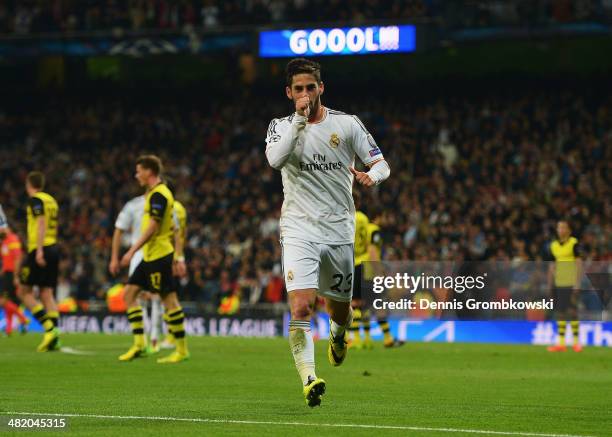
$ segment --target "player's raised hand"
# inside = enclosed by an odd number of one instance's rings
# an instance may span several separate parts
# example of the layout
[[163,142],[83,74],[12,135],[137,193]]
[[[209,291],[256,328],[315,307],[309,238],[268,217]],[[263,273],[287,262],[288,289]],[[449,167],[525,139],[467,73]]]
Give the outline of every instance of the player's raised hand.
[[349,167],[349,169],[353,175],[354,175],[356,180],[362,185],[369,187],[370,187],[376,184],[375,183],[370,177],[367,173],[358,171],[352,167]]
[[306,95],[296,100],[296,111],[299,115],[307,117],[309,117],[310,111],[310,107],[309,105],[310,101],[309,96]]

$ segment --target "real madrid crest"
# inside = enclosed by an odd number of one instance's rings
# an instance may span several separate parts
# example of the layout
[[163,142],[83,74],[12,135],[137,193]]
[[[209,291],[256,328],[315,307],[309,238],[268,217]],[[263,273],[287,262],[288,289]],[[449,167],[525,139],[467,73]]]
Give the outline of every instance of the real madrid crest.
[[337,148],[338,147],[340,143],[340,139],[338,135],[335,133],[334,132],[331,136],[329,141],[330,147],[335,148]]
[[292,271],[293,270],[289,270],[287,274],[287,277],[288,281],[292,281],[294,279],[294,275]]

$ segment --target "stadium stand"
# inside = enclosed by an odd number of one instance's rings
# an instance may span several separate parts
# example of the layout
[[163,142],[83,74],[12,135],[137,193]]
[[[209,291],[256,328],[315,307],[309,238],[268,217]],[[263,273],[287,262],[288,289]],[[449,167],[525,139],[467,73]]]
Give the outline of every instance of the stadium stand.
[[456,28],[479,28],[497,26],[542,26],[561,23],[608,22],[612,19],[612,7],[609,2],[601,0],[585,0],[578,2],[553,0],[526,1],[522,0],[450,2],[439,0],[411,0],[407,1],[387,0],[333,0],[329,1],[315,0],[254,0],[250,1],[232,0],[217,2],[209,0],[187,0],[172,2],[167,0],[93,1],[64,1],[7,0],[0,4],[0,33],[18,35],[61,32],[65,33],[120,30],[132,31],[155,30],[180,31],[194,29],[211,30],[236,26],[310,22],[347,22],[360,23],[365,21],[390,19],[415,20],[438,23],[445,27]]
[[[189,212],[187,255],[190,275],[185,288],[186,299],[207,303],[236,292],[251,303],[279,300],[280,253],[277,228],[281,202],[280,175],[267,165],[263,151],[266,127],[271,115],[285,112],[282,100],[254,114],[236,103],[203,104],[204,108],[158,104],[142,108],[108,99],[89,104],[78,102],[43,105],[24,113],[5,109],[0,115],[0,177],[2,181],[0,201],[16,229],[23,235],[25,194],[21,182],[29,169],[44,167],[49,177],[49,190],[58,198],[64,218],[61,225],[62,257],[60,291],[76,294],[79,300],[98,299],[111,284],[107,269],[111,234],[116,215],[124,202],[137,193],[133,165],[136,156],[145,151],[161,153],[177,188],[177,198],[184,202]],[[385,259],[498,260],[545,258],[547,244],[553,236],[555,219],[568,216],[581,240],[586,259],[609,261],[612,257],[612,205],[608,192],[612,154],[612,102],[606,93],[570,91],[559,93],[525,90],[521,93],[494,94],[469,99],[449,98],[419,103],[390,98],[363,106],[352,99],[333,102],[360,116],[370,129],[392,166],[394,177],[388,180],[380,196],[366,197],[365,206],[378,202],[385,210]]]

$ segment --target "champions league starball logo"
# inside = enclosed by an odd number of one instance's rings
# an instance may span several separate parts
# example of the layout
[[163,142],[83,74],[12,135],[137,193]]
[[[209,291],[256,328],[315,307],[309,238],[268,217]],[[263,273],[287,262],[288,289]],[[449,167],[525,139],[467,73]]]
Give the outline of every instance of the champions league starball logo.
[[126,55],[136,57],[142,57],[147,55],[168,54],[174,54],[178,53],[178,49],[176,45],[164,39],[148,38],[142,38],[137,40],[126,40],[114,45],[109,51],[109,54],[114,55]]

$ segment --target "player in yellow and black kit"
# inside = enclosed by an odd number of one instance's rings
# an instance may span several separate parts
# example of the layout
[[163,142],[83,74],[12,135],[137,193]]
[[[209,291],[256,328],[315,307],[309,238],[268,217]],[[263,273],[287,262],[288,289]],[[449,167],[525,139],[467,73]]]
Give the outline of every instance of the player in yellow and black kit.
[[[59,314],[54,292],[57,285],[59,261],[59,251],[57,245],[58,223],[58,205],[55,199],[47,193],[42,191],[45,185],[45,178],[43,174],[35,171],[28,174],[26,178],[26,190],[29,197],[27,208],[27,257],[20,267],[19,272],[19,287],[18,294],[21,300],[45,329],[43,340],[37,348],[38,352],[44,352],[58,349],[60,345],[58,326]],[[40,302],[34,297],[33,286],[39,287]]]
[[[175,198],[174,203],[174,217],[176,226],[174,239],[175,245],[173,268],[173,273],[176,283],[176,291],[180,297],[182,288],[180,280],[187,275],[187,271],[185,262],[184,249],[186,243],[187,233],[187,211],[183,204]],[[175,346],[174,336],[170,330],[168,330],[166,337],[161,344],[161,349],[173,349]],[[166,183],[174,194],[176,188],[169,182]],[[168,327],[169,325],[166,312],[163,317]]]
[[142,247],[143,251],[143,260],[130,277],[126,286],[124,298],[128,308],[127,313],[134,337],[134,343],[128,351],[118,358],[122,361],[130,361],[135,358],[146,356],[146,348],[144,332],[143,311],[137,300],[138,294],[144,289],[159,294],[166,310],[166,320],[175,340],[176,348],[169,356],[158,359],[157,363],[178,363],[189,358],[185,337],[184,322],[184,314],[178,300],[173,273],[174,246],[173,242],[174,234],[174,195],[161,180],[162,166],[161,160],[152,154],[139,157],[136,163],[136,178],[141,186],[147,187],[142,225],[142,235],[121,259],[121,266],[127,267],[133,255]]
[[[371,315],[369,309],[364,308],[362,292],[362,282],[370,284],[373,276],[369,262],[376,262],[382,260],[382,248],[383,240],[379,224],[382,218],[382,211],[378,208],[372,208],[373,221],[369,220],[366,214],[360,211],[356,211],[355,255],[355,270],[353,286],[353,321],[349,329],[352,338],[350,347],[371,349],[373,346],[370,333]],[[404,343],[396,341],[391,334],[388,321],[384,318],[380,318],[378,322],[383,332],[384,338],[384,347],[391,347],[398,346]],[[361,343],[360,330],[362,326],[364,330],[364,341]],[[355,196],[356,207],[359,208],[360,201],[359,196]],[[367,285],[365,289],[370,290],[371,286]]]
[[552,289],[558,330],[558,343],[547,349],[552,352],[566,351],[565,339],[566,327],[570,323],[574,339],[573,350],[579,353],[582,349],[579,340],[579,322],[577,318],[577,302],[580,285],[581,269],[580,249],[578,240],[571,235],[571,228],[568,221],[560,220],[557,224],[557,232],[558,238],[550,244],[550,255],[554,261],[549,270],[549,283]]

